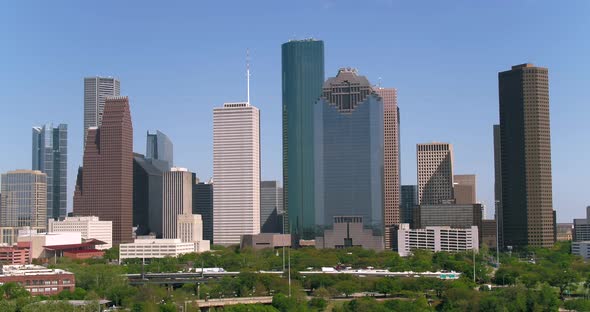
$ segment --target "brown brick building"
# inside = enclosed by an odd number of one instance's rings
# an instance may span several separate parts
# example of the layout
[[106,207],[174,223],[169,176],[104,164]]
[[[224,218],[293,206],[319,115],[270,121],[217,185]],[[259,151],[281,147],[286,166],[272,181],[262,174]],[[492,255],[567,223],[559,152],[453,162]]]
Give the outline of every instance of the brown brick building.
[[113,97],[106,100],[103,115],[102,124],[99,128],[93,127],[89,128],[84,153],[82,169],[79,173],[74,198],[74,215],[79,216],[98,216],[101,220],[112,221],[113,245],[132,242],[133,181],[133,132],[128,97]]
[[65,290],[72,292],[75,290],[75,277],[73,273],[58,269],[48,269],[42,266],[32,265],[7,265],[2,267],[0,274],[0,283],[4,284],[11,282],[16,283],[23,287],[33,295],[44,295],[46,296],[55,295]]

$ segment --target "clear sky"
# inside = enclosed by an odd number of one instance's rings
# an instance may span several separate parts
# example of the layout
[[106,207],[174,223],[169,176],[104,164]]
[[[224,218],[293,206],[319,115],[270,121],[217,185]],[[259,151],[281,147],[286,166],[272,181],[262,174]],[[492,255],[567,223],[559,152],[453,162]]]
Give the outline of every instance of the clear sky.
[[571,222],[572,217],[583,217],[588,203],[590,108],[588,98],[590,63],[590,1],[399,1],[117,1],[11,1],[0,5],[0,172],[31,166],[31,127],[49,122],[69,124],[69,206],[70,211],[76,171],[82,160],[83,77],[99,75],[119,77],[122,94],[130,97],[134,130],[134,151],[145,153],[146,130],[160,129],[174,141],[175,164],[188,168],[204,180],[212,176],[212,109],[226,102],[246,100],[245,51],[250,48],[252,73],[250,102],[261,109],[262,179],[281,179],[281,44],[291,39],[317,38],[325,41],[326,74],[334,77],[339,67],[355,67],[373,83],[398,89],[401,114],[402,184],[416,183],[415,143],[439,141],[454,143],[455,173],[477,173],[479,199],[488,205],[488,216],[493,205],[493,154],[492,125],[498,121],[497,73],[517,64],[528,62],[549,68],[552,136],[554,205],[560,222]]

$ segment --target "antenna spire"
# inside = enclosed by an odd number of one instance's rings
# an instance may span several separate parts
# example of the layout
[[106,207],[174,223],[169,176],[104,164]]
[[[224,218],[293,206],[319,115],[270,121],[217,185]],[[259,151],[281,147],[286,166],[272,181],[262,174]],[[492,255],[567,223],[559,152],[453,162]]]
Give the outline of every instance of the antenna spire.
[[249,50],[248,48],[246,52],[246,56],[247,78],[247,100],[248,106],[250,103],[250,61]]

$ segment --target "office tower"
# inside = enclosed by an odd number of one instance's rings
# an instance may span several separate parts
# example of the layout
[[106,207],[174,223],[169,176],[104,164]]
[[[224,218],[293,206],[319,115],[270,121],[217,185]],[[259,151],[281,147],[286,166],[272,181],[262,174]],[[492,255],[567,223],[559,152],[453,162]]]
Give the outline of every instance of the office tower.
[[495,207],[495,212],[494,216],[497,223],[498,231],[498,243],[501,249],[503,246],[503,238],[502,236],[503,232],[502,201],[502,186],[501,151],[501,132],[500,125],[493,125],[494,158],[494,190],[495,202],[494,209]]
[[418,192],[418,204],[439,204],[444,201],[453,200],[453,152],[452,145],[447,143],[427,143],[425,144],[417,144]]
[[102,221],[97,217],[91,216],[89,217],[66,217],[64,220],[58,221],[51,219],[48,220],[47,232],[52,233],[58,233],[81,232],[81,238],[86,240],[95,239],[107,243],[103,245],[97,245],[96,249],[110,249],[112,246],[112,221]]
[[283,111],[283,177],[285,221],[285,233],[291,233],[295,242],[300,238],[313,239],[315,235],[314,182],[314,160],[313,142],[314,138],[313,119],[313,106],[322,93],[322,88],[324,80],[324,42],[319,40],[309,39],[305,40],[292,40],[282,45],[282,89]]
[[215,244],[224,245],[240,244],[240,235],[249,234],[258,234],[260,230],[260,157],[259,110],[248,103],[225,103],[223,107],[215,108],[213,112],[213,170],[215,186],[213,205],[213,239]]
[[146,152],[145,159],[152,159],[161,161],[165,163],[166,167],[166,171],[170,170],[173,165],[173,145],[170,139],[161,131],[157,130],[155,134],[147,133]]
[[552,196],[551,152],[550,133],[548,68],[534,67],[531,63],[513,66],[511,70],[499,72],[499,92],[501,148],[502,192],[501,202],[503,223],[503,240],[504,246],[522,247],[527,245],[543,247],[552,246],[554,242],[554,228]]
[[461,205],[474,204],[477,202],[476,191],[476,175],[472,174],[465,174],[463,175],[454,175],[453,191],[455,200],[455,203]]
[[393,88],[384,88],[378,87],[373,90],[382,98],[383,102],[384,136],[384,166],[383,170],[384,204],[384,226],[385,234],[384,236],[386,249],[391,249],[392,234],[396,231],[393,226],[400,223],[401,218],[400,207],[401,202],[400,187],[400,157],[399,134],[399,110],[397,106],[397,90]]
[[283,189],[278,185],[277,181],[262,181],[260,188],[260,224],[262,233],[282,233],[280,226],[282,224],[280,219],[283,213]]
[[101,127],[92,127],[88,129],[88,138],[83,157],[83,167],[79,172],[74,195],[74,216],[98,216],[100,220],[113,222],[113,245],[118,246],[119,244],[132,241],[133,190],[133,132],[128,97],[114,97],[106,99]]
[[206,183],[195,180],[195,182],[193,185],[193,206],[192,213],[195,214],[201,215],[202,219],[203,227],[203,239],[206,240],[213,241],[213,200],[214,184],[210,181]]
[[166,170],[167,165],[159,166],[164,163],[153,159],[146,159],[143,155],[135,153],[133,160],[133,226],[137,228],[136,235],[147,235],[152,234],[159,238],[162,238],[163,202],[163,170]]
[[362,217],[364,227],[372,229],[375,235],[383,236],[384,198],[384,99],[374,91],[366,77],[358,75],[356,69],[342,68],[335,77],[329,79],[324,83],[323,94],[314,106],[314,116],[315,194],[316,222],[320,229],[331,226],[335,216],[347,216]]
[[100,77],[90,77],[84,78],[84,148],[87,137],[88,128],[93,127],[100,127],[102,123],[105,101],[107,97],[120,96],[120,83],[118,79],[110,77]]
[[417,205],[417,185],[401,185],[401,203],[400,207],[401,223],[413,224],[413,212]]
[[432,226],[449,226],[455,228],[468,228],[475,225],[479,230],[479,234],[482,235],[482,222],[483,206],[480,204],[468,204],[464,205],[460,204],[439,204],[437,205],[420,205],[415,208],[414,215],[413,226],[416,228],[424,228]]
[[573,222],[573,241],[590,241],[590,206],[586,206],[586,218],[584,219],[574,219]]
[[0,205],[0,230],[1,242],[10,245],[15,242],[18,235],[18,229],[23,228],[30,228],[33,230],[45,231],[47,220],[46,216],[47,210],[47,175],[37,170],[15,170],[2,174],[0,192],[2,195]]
[[163,173],[163,224],[163,238],[177,238],[177,221],[178,215],[185,214],[192,214],[192,192],[193,178],[192,173],[185,168],[181,168],[173,167],[171,170]]
[[54,128],[51,124],[47,124],[42,127],[33,127],[32,134],[32,169],[44,172],[47,176],[47,218],[56,219],[62,219],[66,217],[67,201],[67,124],[61,124]]

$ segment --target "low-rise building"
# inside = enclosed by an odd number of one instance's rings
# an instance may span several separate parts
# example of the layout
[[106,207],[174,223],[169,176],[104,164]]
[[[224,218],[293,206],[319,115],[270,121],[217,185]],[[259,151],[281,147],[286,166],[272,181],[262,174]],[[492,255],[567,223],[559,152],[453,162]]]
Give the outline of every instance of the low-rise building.
[[590,241],[573,241],[571,247],[572,254],[577,255],[582,257],[586,260],[590,259]]
[[30,254],[31,246],[31,242],[18,242],[13,245],[9,246],[0,246],[0,263],[4,264],[17,265],[23,265],[31,262]]
[[146,239],[137,239],[132,243],[127,243],[119,245],[120,251],[120,260],[134,258],[148,259],[155,258],[176,257],[180,255],[195,252],[195,243],[191,242],[183,242],[179,239],[153,239],[150,238]]
[[259,233],[261,234],[251,235],[253,234],[242,235],[240,244],[241,248],[248,248],[259,249],[270,248],[291,247],[291,234],[265,233]]
[[73,273],[58,269],[48,269],[42,266],[34,265],[6,265],[0,268],[0,284],[12,282],[16,283],[23,287],[33,295],[42,295],[46,296],[55,295],[65,290],[73,292],[75,288],[75,277]]
[[45,251],[45,247],[52,246],[74,244],[78,244],[82,243],[81,232],[46,233],[36,233],[33,231],[20,231],[17,240],[19,242],[30,242],[31,246],[31,255],[32,259],[45,258],[49,257]]
[[363,216],[335,216],[332,229],[328,229],[324,230],[324,237],[315,237],[315,247],[320,249],[327,248],[336,248],[361,247],[378,251],[384,250],[384,241],[383,236],[374,235],[373,230],[363,227]]
[[423,229],[410,229],[409,224],[400,224],[397,233],[397,250],[400,256],[407,256],[411,254],[412,250],[420,249],[429,250],[433,252],[444,251],[451,252],[455,252],[471,250],[479,251],[478,229],[475,225],[469,228],[452,228],[447,226],[433,227],[427,227]]
[[85,216],[81,217],[66,217],[64,220],[58,221],[51,219],[48,220],[48,232],[52,233],[75,232],[80,232],[83,239],[87,240],[94,239],[104,242],[106,244],[97,246],[98,249],[110,249],[112,246],[112,221],[101,221],[97,216]]

